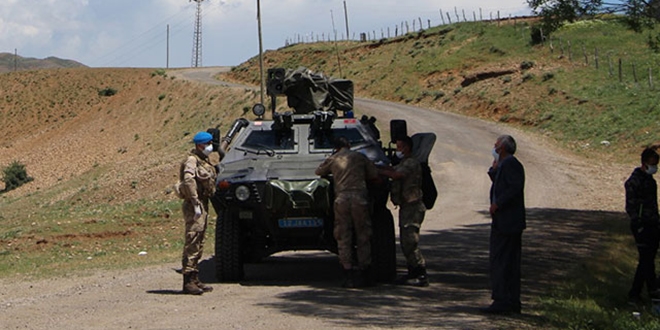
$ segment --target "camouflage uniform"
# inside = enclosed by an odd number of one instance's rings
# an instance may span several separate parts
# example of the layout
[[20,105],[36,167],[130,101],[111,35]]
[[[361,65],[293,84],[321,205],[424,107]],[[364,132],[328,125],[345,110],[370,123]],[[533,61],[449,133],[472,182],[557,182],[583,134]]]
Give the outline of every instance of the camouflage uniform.
[[[333,174],[335,198],[334,205],[335,224],[334,231],[334,236],[338,244],[339,260],[344,269],[358,268],[365,270],[371,265],[371,248],[370,241],[372,233],[371,219],[369,213],[369,203],[366,179],[376,178],[378,174],[376,167],[367,157],[360,153],[345,148],[326,159],[318,168],[316,172],[319,175]],[[353,234],[356,238],[358,267],[353,267]]]
[[[186,274],[198,272],[197,265],[202,256],[204,241],[204,237],[207,226],[209,199],[215,191],[215,186],[216,172],[215,168],[209,161],[208,157],[201,152],[195,149],[190,154],[186,160],[182,162],[180,170],[181,190],[185,198],[182,207],[183,215],[185,222],[185,241],[182,260],[182,272]],[[202,215],[196,221],[194,207],[200,204],[202,211]]]
[[414,157],[405,157],[393,170],[404,174],[404,178],[393,181],[391,194],[393,203],[399,207],[400,244],[409,268],[425,267],[425,261],[418,246],[420,228],[423,221],[426,209],[422,200],[423,195],[421,190],[422,178],[422,172],[420,163]]
[[636,168],[625,183],[626,197],[626,211],[630,218],[630,228],[634,237],[637,247],[639,256],[638,264],[632,286],[629,292],[629,298],[635,298],[639,297],[645,283],[648,293],[654,297],[658,297],[655,267],[655,258],[658,250],[660,239],[660,218],[658,210],[657,193],[657,184],[652,175],[648,174],[640,168]]

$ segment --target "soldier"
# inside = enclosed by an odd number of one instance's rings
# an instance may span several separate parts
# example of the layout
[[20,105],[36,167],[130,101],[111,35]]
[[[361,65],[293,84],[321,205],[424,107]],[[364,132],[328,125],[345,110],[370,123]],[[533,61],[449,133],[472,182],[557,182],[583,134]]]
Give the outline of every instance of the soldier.
[[380,173],[393,179],[391,194],[392,203],[399,206],[400,244],[407,263],[408,273],[396,279],[396,283],[425,287],[429,285],[426,269],[425,260],[419,248],[419,233],[425,214],[426,209],[423,203],[422,182],[422,169],[419,161],[412,156],[413,141],[409,136],[399,138],[396,142],[398,158],[402,158],[400,163],[393,168],[381,168]]
[[181,194],[184,199],[182,209],[185,222],[185,241],[182,258],[183,292],[187,294],[199,295],[205,292],[210,292],[214,288],[199,281],[198,276],[198,263],[202,255],[209,208],[209,199],[215,191],[216,169],[209,161],[209,154],[213,151],[212,134],[205,132],[199,132],[193,137],[194,148],[185,161],[181,163],[179,178],[181,183],[180,190]]
[[[315,171],[316,175],[324,176],[329,174],[333,175],[335,199],[334,204],[334,236],[337,241],[339,260],[344,272],[344,278],[343,287],[352,288],[368,285],[370,278],[369,270],[371,262],[371,247],[370,243],[372,232],[371,220],[369,213],[369,200],[366,180],[378,180],[378,172],[376,167],[366,156],[350,149],[350,144],[346,138],[340,137],[335,140],[335,153],[324,161]],[[357,265],[353,265],[353,248],[356,244]],[[356,239],[355,245],[352,238]]]

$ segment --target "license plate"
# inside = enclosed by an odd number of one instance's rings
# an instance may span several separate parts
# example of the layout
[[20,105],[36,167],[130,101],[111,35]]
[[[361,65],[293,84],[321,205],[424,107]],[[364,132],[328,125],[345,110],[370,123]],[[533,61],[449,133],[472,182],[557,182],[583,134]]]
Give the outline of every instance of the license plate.
[[287,219],[279,219],[278,224],[280,228],[310,228],[323,227],[323,219],[315,218],[291,218]]

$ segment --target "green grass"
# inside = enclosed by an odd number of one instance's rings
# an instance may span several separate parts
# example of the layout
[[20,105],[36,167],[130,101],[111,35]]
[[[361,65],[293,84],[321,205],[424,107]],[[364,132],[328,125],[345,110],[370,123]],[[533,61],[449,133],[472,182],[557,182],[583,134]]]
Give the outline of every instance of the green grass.
[[[37,207],[25,213],[16,204],[2,205],[5,211],[0,219],[3,224],[0,234],[0,277],[5,278],[19,275],[40,278],[59,276],[99,269],[116,269],[178,261],[183,247],[183,222],[180,209],[181,201],[158,201],[154,200],[118,205],[80,205],[62,201],[52,205]],[[214,242],[213,229],[207,233],[207,242]],[[148,252],[144,257],[137,254],[142,251]],[[213,243],[209,243],[206,248],[212,250]],[[215,218],[212,211],[211,219]],[[214,222],[210,220],[211,228]]]
[[[593,251],[593,256],[579,263],[563,282],[557,283],[554,290],[539,298],[541,309],[541,314],[557,329],[615,329],[619,330],[636,329],[660,329],[660,319],[651,312],[650,303],[641,308],[635,308],[627,305],[627,292],[631,283],[636,265],[637,252],[626,222],[618,220],[609,220],[602,223],[603,230],[606,234],[604,248],[598,251]],[[641,312],[641,318],[637,321],[632,315],[634,311]]]

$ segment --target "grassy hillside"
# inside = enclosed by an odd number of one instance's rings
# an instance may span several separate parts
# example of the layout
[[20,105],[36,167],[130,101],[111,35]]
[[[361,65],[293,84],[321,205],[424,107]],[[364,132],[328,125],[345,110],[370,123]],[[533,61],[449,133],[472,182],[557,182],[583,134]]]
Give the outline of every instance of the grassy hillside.
[[[166,74],[164,70],[142,69],[57,69],[0,74],[0,124],[4,133],[0,137],[0,166],[4,168],[15,160],[26,165],[27,172],[35,181],[0,195],[0,275],[25,274],[44,276],[66,272],[72,269],[123,267],[134,262],[155,263],[180,259],[180,201],[172,196],[170,188],[177,179],[179,162],[192,147],[190,140],[195,132],[219,125],[223,131],[255,102],[257,93],[240,89],[227,89],[178,80]],[[150,258],[139,259],[136,254],[142,250],[150,250]]]
[[[396,38],[364,43],[352,42],[301,44],[264,53],[266,67],[280,66],[290,68],[301,66],[336,77],[354,80],[357,96],[383,99],[460,113],[523,126],[551,137],[571,149],[589,154],[616,155],[619,161],[637,155],[643,146],[660,141],[660,134],[656,128],[660,112],[657,105],[660,99],[657,92],[660,82],[653,82],[653,87],[649,86],[649,68],[652,77],[660,77],[660,55],[647,46],[648,33],[637,34],[628,30],[614,19],[573,23],[558,31],[544,45],[531,45],[529,21],[501,24],[480,22],[438,27]],[[258,58],[254,57],[230,72],[230,78],[256,83],[258,79]],[[622,80],[619,81],[618,59],[622,60]]]

